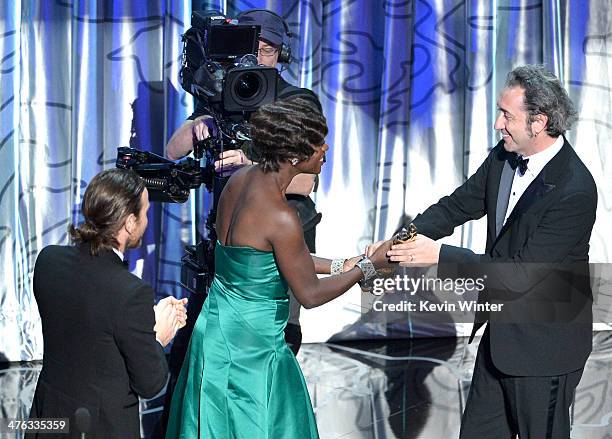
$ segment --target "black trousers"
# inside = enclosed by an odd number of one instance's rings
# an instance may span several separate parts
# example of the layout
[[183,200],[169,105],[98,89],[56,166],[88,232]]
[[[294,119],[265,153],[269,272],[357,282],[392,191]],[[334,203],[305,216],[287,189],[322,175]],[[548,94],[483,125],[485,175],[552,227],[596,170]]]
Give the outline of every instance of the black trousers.
[[479,346],[473,377],[461,424],[460,439],[515,439],[517,435],[521,439],[568,439],[570,435],[570,425],[569,408],[574,398],[576,388],[581,378],[583,369],[559,376],[515,376],[505,375],[496,368],[492,362],[487,328]]
[[302,338],[301,325],[297,324],[288,323],[285,329],[284,333],[284,337],[287,344],[296,357],[301,346]]

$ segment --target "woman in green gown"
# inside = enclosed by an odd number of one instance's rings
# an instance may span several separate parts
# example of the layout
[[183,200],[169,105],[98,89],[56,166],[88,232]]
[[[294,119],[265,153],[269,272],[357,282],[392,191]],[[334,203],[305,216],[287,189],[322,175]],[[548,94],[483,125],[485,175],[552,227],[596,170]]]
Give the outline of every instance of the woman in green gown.
[[[391,244],[383,245],[371,257],[356,263],[356,257],[332,268],[332,261],[311,256],[305,244],[300,221],[295,211],[286,203],[285,190],[293,178],[300,173],[319,174],[328,146],[324,141],[327,130],[325,118],[312,108],[308,102],[298,98],[265,105],[251,116],[253,150],[261,162],[235,172],[225,187],[219,201],[216,224],[218,239],[215,251],[215,276],[207,299],[195,325],[187,353],[173,396],[166,439],[214,438],[283,439],[318,438],[317,427],[306,384],[296,359],[286,344],[283,331],[288,319],[288,285],[298,300],[306,309],[319,306],[341,295],[375,269],[386,267],[389,263],[385,255]],[[330,274],[331,270],[342,273],[321,279],[316,274]]]

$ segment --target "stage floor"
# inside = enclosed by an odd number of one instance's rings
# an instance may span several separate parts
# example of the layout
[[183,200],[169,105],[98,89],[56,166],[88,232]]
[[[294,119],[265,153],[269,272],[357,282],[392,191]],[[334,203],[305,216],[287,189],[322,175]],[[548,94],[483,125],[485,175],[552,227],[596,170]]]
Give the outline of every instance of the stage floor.
[[[322,439],[383,439],[400,438],[449,439],[458,437],[460,419],[469,387],[477,343],[467,344],[467,338],[439,338],[434,339],[394,340],[344,343],[308,344],[303,346],[298,357],[308,385]],[[586,366],[572,409],[572,439],[612,439],[612,332],[600,332],[593,335],[593,351]],[[41,365],[37,363],[4,365],[0,367],[0,412],[3,417],[25,417],[28,413]],[[143,436],[150,439],[152,430],[160,415],[163,394],[151,400],[141,402]],[[1,434],[0,438],[15,437]]]

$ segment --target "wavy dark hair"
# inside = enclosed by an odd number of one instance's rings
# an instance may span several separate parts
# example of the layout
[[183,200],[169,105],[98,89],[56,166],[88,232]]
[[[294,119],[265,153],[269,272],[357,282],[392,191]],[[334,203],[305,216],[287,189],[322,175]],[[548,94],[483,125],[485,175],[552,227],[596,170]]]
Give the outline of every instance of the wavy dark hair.
[[261,107],[250,117],[253,160],[258,161],[264,172],[275,172],[279,170],[279,164],[294,158],[300,160],[307,160],[314,152],[313,145],[318,146],[323,145],[328,129],[325,118],[310,101],[298,97],[277,101]]
[[577,113],[571,100],[557,77],[542,65],[525,65],[514,68],[507,76],[506,87],[521,87],[524,91],[524,106],[529,115],[528,124],[532,123],[536,115],[543,114],[547,116],[548,120],[546,131],[551,137],[556,137],[565,133],[571,126],[576,119]]
[[145,188],[144,182],[134,171],[122,169],[109,169],[97,174],[90,182],[85,192],[82,202],[82,213],[85,220],[78,228],[71,224],[69,230],[72,241],[79,244],[87,242],[90,246],[90,253],[97,256],[101,250],[110,250],[117,247],[118,243],[115,237],[117,233],[123,225],[127,217],[131,214],[138,216],[142,207],[141,196]]

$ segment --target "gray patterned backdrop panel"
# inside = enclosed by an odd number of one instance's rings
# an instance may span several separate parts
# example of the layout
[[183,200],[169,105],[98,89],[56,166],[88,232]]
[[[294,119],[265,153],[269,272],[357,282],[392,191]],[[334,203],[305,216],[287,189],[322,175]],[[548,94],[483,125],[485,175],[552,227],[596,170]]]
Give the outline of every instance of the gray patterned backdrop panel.
[[[318,231],[317,249],[322,256],[336,257],[359,253],[366,243],[390,235],[405,215],[412,216],[456,187],[474,171],[496,141],[493,125],[496,97],[507,73],[515,64],[543,62],[562,79],[580,111],[580,120],[567,137],[593,173],[599,188],[597,221],[592,239],[591,257],[594,262],[610,262],[605,236],[611,222],[612,166],[606,165],[612,116],[612,76],[610,72],[612,7],[608,0],[453,0],[373,1],[369,0],[195,1],[195,7],[218,8],[232,15],[245,8],[268,7],[286,18],[295,35],[291,42],[296,59],[282,74],[290,82],[312,88],[320,96],[330,127],[330,151],[315,200],[324,217]],[[0,356],[15,361],[42,357],[40,322],[32,294],[31,277],[36,256],[45,245],[67,243],[66,225],[79,219],[80,201],[88,181],[100,170],[113,166],[117,146],[130,145],[162,154],[166,140],[192,110],[193,101],[178,85],[182,33],[189,26],[192,1],[103,1],[93,2],[17,0],[0,4]],[[132,270],[154,285],[159,296],[185,294],[178,284],[183,245],[194,242],[196,217],[202,217],[210,206],[209,196],[200,192],[201,202],[182,205],[158,205],[152,210],[144,246],[130,255]],[[360,318],[348,298],[304,314],[304,331],[307,341],[325,341]],[[448,241],[482,250],[485,236],[482,222],[460,228]],[[368,326],[359,330],[366,337],[377,336]]]

